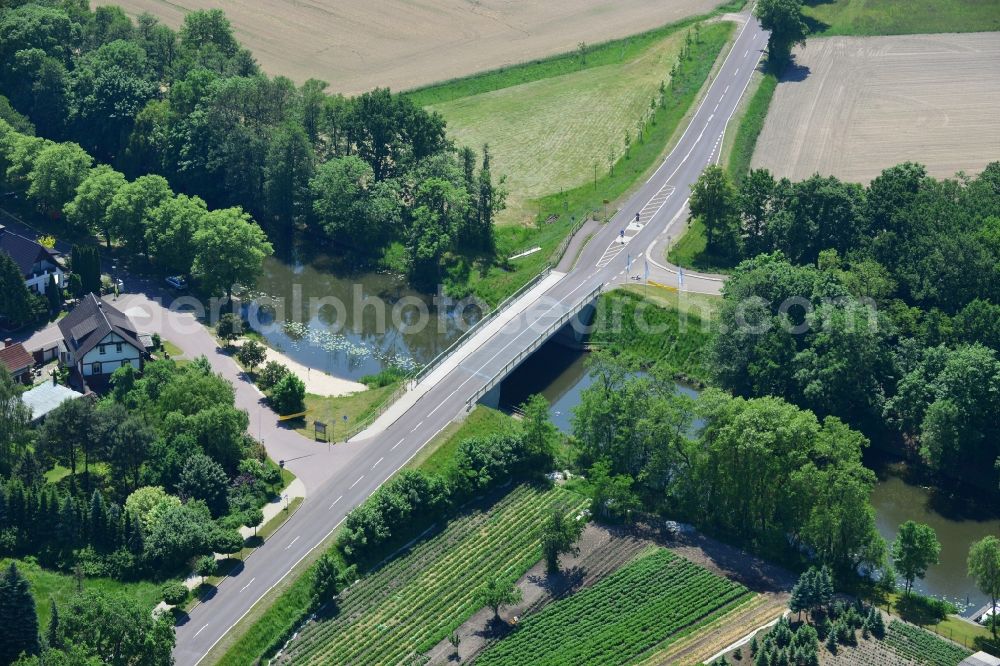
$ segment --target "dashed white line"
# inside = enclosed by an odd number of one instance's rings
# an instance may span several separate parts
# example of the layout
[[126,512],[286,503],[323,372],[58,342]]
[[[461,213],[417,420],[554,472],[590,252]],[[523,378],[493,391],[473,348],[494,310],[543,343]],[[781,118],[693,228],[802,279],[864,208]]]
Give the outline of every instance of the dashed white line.
[[195,637],[197,637],[206,627],[207,629],[208,624],[205,624],[204,626],[195,633]]
[[240,592],[244,591],[255,581],[255,577],[254,577],[242,588],[241,588]]
[[328,510],[333,508],[343,497],[344,496],[340,496],[335,500],[334,500],[328,508]]
[[747,57],[749,54],[749,50],[746,50],[744,56],[745,57]]
[[734,73],[734,77],[738,75],[739,71],[739,69],[738,67]]
[[372,465],[371,469],[373,469],[380,463],[384,460],[384,457],[380,457],[378,461],[377,461]]
[[421,421],[410,431],[413,432],[414,432],[422,425],[423,421]]
[[723,93],[724,96],[728,91],[730,86],[728,85],[727,85]]
[[285,550],[287,550],[291,548],[294,544],[300,537],[301,536],[297,536],[286,546]]
[[357,479],[349,488],[349,489],[353,489],[364,478],[364,475],[363,475]]
[[392,446],[390,450],[395,450],[399,445],[405,441],[405,438],[404,438],[400,440],[396,444]]

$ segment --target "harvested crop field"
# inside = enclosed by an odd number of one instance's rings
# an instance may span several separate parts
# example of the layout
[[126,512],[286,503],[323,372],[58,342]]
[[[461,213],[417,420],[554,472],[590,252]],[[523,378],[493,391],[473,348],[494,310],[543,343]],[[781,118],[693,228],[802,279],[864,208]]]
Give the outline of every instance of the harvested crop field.
[[683,18],[711,11],[722,0],[548,0],[539,3],[526,0],[385,0],[378,2],[363,0],[136,0],[97,0],[95,4],[118,4],[134,15],[147,11],[176,28],[187,11],[216,7],[225,11],[243,45],[250,49],[267,72],[291,77],[300,82],[310,77],[326,80],[336,92],[355,93],[379,86],[404,89],[576,49],[579,42],[595,43],[640,32]]
[[960,170],[975,174],[1000,154],[1000,47],[1000,36],[996,32],[882,37],[838,37],[812,40],[796,52],[797,69],[778,85],[752,159],[752,167],[769,167],[776,175],[800,179],[817,172],[866,183],[884,168],[907,160],[921,162],[935,177],[950,177]]

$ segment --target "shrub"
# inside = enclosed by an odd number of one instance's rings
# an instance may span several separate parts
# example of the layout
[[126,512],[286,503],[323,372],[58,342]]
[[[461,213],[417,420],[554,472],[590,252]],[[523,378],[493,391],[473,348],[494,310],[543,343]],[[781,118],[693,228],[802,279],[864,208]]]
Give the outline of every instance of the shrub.
[[189,593],[188,588],[183,584],[179,582],[168,582],[161,589],[162,595],[164,602],[172,606],[180,606],[187,600]]
[[265,364],[259,373],[257,380],[259,387],[266,392],[276,385],[282,379],[290,373],[289,369],[277,361],[271,360]]
[[274,385],[269,394],[269,398],[272,406],[280,415],[287,415],[301,413],[305,408],[305,384],[297,377],[289,372]]

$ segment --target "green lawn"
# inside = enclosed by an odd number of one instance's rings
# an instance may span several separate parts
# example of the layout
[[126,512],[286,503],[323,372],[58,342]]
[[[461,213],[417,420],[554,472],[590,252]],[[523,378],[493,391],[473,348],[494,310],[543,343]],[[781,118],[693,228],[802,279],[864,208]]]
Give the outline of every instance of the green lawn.
[[762,78],[741,113],[731,148],[727,155],[726,168],[733,181],[738,183],[748,173],[756,142],[763,127],[769,107],[778,83],[777,78],[772,74],[758,75]]
[[468,438],[486,436],[516,426],[517,422],[510,416],[502,412],[478,404],[462,422],[453,421],[427,444],[406,466],[414,469],[418,468],[428,473],[445,473],[453,464],[455,452],[460,443]]
[[[51,601],[55,600],[57,605],[67,603],[76,592],[77,582],[74,575],[43,569],[37,564],[23,560],[1,559],[0,568],[5,570],[13,560],[19,570],[29,581],[36,605],[40,626],[43,631],[48,624],[51,612]],[[137,599],[151,611],[161,599],[161,584],[147,581],[125,583],[105,578],[83,578],[83,589],[94,589],[106,592],[121,592]]]
[[807,0],[804,12],[815,33],[826,35],[882,35],[951,32],[1000,31],[1000,3],[996,0]]
[[666,257],[670,263],[687,268],[702,271],[717,273],[727,273],[734,265],[732,260],[707,251],[707,241],[703,224],[698,218],[694,218],[690,223],[680,238],[672,245]]
[[[314,425],[315,421],[326,423],[328,427],[327,438],[332,442],[344,441],[345,429],[354,427],[368,417],[400,386],[396,382],[383,387],[369,389],[343,396],[329,397],[307,394],[305,403],[308,413],[305,417],[291,421],[295,430],[304,436],[312,438],[315,432]],[[346,428],[343,418],[346,414],[348,418]]]

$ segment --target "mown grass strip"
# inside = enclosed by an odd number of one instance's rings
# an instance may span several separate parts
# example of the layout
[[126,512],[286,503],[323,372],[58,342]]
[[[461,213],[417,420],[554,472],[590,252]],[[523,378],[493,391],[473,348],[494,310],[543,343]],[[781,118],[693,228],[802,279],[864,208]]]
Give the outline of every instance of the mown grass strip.
[[730,176],[735,182],[739,183],[749,171],[752,158],[758,138],[763,128],[767,113],[778,82],[777,78],[773,74],[769,73],[764,75],[759,85],[748,103],[739,123],[727,165],[727,170]]
[[861,36],[953,32],[979,32],[1000,30],[1000,14],[997,10],[997,3],[989,0],[907,0],[903,2],[894,2],[883,0],[827,0],[823,2],[810,2],[802,9],[813,32],[824,36],[837,35],[857,35]]

